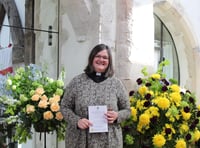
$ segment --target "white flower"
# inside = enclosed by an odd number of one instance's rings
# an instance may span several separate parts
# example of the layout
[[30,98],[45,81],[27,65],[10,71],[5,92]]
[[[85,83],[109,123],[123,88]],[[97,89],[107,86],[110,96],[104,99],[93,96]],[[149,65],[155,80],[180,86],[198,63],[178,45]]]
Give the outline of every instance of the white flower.
[[10,79],[7,80],[7,85],[11,85],[10,86],[12,85],[12,80]]

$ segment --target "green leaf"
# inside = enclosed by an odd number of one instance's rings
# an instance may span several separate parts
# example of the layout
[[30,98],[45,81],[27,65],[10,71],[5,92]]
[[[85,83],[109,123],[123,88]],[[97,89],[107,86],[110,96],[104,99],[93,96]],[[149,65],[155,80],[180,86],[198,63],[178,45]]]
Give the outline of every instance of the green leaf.
[[148,75],[147,68],[145,66],[141,71],[144,76],[147,76]]

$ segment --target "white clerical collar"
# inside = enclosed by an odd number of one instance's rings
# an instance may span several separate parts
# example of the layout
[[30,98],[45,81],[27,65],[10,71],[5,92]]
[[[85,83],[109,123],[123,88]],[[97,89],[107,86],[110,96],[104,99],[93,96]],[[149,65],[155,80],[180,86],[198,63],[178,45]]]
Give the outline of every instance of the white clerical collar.
[[101,73],[97,72],[96,71],[96,76],[101,76]]

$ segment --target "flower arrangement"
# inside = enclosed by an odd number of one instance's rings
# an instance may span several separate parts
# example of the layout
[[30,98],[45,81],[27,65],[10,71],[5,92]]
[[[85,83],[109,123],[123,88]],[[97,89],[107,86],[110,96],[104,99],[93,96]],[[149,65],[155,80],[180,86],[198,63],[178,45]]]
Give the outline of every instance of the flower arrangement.
[[183,148],[193,147],[197,142],[200,138],[200,121],[199,123],[200,115],[200,106],[196,106],[196,96],[188,90],[184,90],[178,85],[176,80],[172,79],[167,80],[165,75],[162,71],[163,67],[169,64],[169,61],[164,61],[160,64],[157,72],[149,76],[145,68],[142,71],[144,78],[138,78],[137,81],[138,87],[137,91],[130,91],[131,115],[129,119],[122,123],[123,130],[124,146],[126,148],[132,147],[143,148]]
[[6,89],[11,92],[11,97],[13,98],[2,96],[1,98],[6,106],[5,114],[9,117],[5,120],[9,124],[15,124],[15,134],[13,138],[20,143],[26,142],[27,140],[32,138],[32,128],[34,128],[36,132],[46,132],[51,133],[56,131],[57,136],[58,140],[64,139],[65,130],[66,124],[60,111],[60,101],[61,101],[64,89],[63,90],[64,84],[63,80],[64,76],[64,72],[62,70],[60,77],[56,80],[53,79],[46,76],[47,75],[46,71],[41,69],[38,65],[31,64],[30,65],[23,67],[18,68],[15,72],[15,74],[10,74],[7,79],[6,84]]

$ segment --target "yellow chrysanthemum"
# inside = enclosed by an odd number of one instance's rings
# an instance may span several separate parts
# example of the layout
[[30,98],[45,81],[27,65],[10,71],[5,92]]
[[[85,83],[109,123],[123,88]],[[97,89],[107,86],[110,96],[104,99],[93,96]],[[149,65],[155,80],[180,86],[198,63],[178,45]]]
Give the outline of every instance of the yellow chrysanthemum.
[[139,124],[143,126],[145,126],[149,124],[150,120],[150,118],[148,114],[141,114],[139,118]]
[[131,104],[135,101],[135,98],[131,96],[129,99]]
[[193,137],[195,142],[199,141],[200,137],[200,131],[199,130],[195,130]]
[[143,133],[142,128],[142,127],[139,123],[137,126],[137,131],[141,133]]
[[151,78],[159,80],[161,76],[159,75],[161,74],[154,73],[156,74],[152,74],[151,77]]
[[200,112],[200,105],[197,106],[199,107],[197,107]]
[[163,135],[159,134],[155,134],[157,135],[154,135],[153,140],[153,145],[157,147],[161,147],[165,145],[166,141],[166,140]]
[[135,107],[131,107],[131,114],[133,118],[134,121],[138,120],[137,119],[137,109]]
[[169,117],[169,121],[173,123],[174,121],[175,123],[175,118],[171,116]]
[[149,89],[145,86],[141,86],[138,91],[140,95],[144,96],[146,94],[148,90]]
[[184,139],[180,139],[176,141],[176,143],[175,148],[186,148],[186,141],[185,143]]
[[157,107],[153,106],[152,106],[146,110],[145,113],[150,115],[151,117],[155,116],[159,117],[160,116],[159,109]]
[[178,92],[179,94],[180,90],[180,87],[178,85],[174,84],[173,84],[169,87],[171,88],[173,92]]
[[185,133],[189,131],[189,127],[188,127],[187,123],[184,123],[180,125],[180,132],[181,134]]
[[163,97],[159,97],[157,101],[157,103],[158,107],[162,109],[163,110],[165,110],[169,108],[170,104],[170,102],[167,98]]
[[170,97],[171,101],[175,103],[177,105],[175,106],[180,106],[181,97],[180,93],[176,92],[172,92],[170,95]]
[[136,104],[136,108],[140,110],[143,110],[144,108],[144,104],[145,100],[137,100]]
[[182,110],[181,113],[184,120],[189,120],[191,116],[191,113],[189,112],[187,113]]

